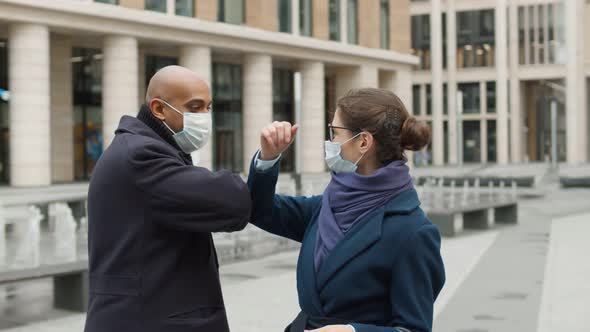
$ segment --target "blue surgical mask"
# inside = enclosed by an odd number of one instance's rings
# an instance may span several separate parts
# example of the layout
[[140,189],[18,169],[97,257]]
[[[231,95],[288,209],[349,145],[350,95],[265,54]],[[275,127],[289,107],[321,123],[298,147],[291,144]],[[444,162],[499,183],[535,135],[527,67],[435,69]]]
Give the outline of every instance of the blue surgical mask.
[[364,153],[355,164],[341,157],[341,147],[345,144],[358,137],[362,133],[358,133],[358,134],[354,136],[346,141],[342,143],[335,142],[329,141],[325,141],[325,160],[330,170],[336,173],[355,172],[358,168],[358,164],[364,155]]
[[173,110],[183,116],[183,130],[177,133],[172,130],[165,122],[163,122],[169,130],[173,133],[173,137],[181,149],[188,154],[192,153],[200,149],[208,143],[210,137],[212,124],[211,113],[199,113],[181,112],[167,102],[161,99],[160,100]]

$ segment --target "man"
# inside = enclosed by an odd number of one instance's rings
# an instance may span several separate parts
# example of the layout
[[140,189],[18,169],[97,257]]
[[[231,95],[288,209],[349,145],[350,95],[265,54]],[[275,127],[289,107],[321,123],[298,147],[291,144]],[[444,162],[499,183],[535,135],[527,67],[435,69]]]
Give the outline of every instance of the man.
[[190,70],[177,66],[169,66],[157,72],[149,83],[146,100],[137,117],[123,116],[112,143],[97,163],[90,185],[88,200],[89,229],[90,291],[89,307],[85,332],[215,331],[224,332],[229,331],[219,280],[217,257],[210,232],[228,232],[242,230],[248,224],[251,208],[251,200],[247,187],[240,177],[224,171],[214,173],[204,168],[193,166],[190,154],[206,145],[211,129],[211,92],[206,83]]

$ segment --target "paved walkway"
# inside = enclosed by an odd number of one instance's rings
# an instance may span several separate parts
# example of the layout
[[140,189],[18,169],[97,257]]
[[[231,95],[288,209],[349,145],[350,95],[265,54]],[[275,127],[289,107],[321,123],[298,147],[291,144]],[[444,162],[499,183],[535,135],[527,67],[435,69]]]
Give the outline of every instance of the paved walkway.
[[[590,273],[590,260],[586,257],[590,249],[590,241],[585,240],[590,231],[590,190],[558,190],[554,188],[543,198],[522,202],[520,209],[520,223],[515,226],[498,227],[492,230],[468,233],[455,238],[443,238],[443,251],[448,281],[435,306],[435,331],[472,332],[513,331],[588,331],[590,316],[587,310],[590,299],[590,286],[586,283]],[[298,312],[295,285],[295,266],[298,252],[287,252],[251,261],[225,265],[221,268],[223,288],[232,332],[279,332]],[[6,330],[10,332],[81,332],[85,315],[73,315],[61,313],[46,315],[51,320]],[[9,299],[5,310],[9,310],[16,300],[20,307],[49,307],[51,296],[38,294],[50,293],[50,283],[46,281],[26,287],[37,287],[26,296]],[[2,318],[10,319],[11,312],[5,312]],[[41,311],[37,317],[44,317]]]

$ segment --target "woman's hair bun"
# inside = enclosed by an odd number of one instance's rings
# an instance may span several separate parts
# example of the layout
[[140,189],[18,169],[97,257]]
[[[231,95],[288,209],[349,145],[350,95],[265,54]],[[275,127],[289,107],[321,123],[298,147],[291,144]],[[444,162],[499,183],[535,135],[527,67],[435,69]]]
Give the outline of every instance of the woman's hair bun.
[[418,121],[414,116],[408,116],[404,122],[402,126],[401,133],[401,145],[403,149],[413,151],[417,151],[421,150],[430,143],[431,135],[431,130],[429,126],[423,121]]

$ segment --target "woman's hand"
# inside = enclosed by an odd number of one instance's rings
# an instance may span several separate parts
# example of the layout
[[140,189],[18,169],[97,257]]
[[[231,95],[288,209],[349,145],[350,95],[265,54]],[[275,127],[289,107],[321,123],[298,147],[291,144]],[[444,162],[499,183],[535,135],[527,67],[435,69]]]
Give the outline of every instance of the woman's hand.
[[348,325],[330,325],[319,329],[311,330],[306,330],[306,332],[354,332],[355,330],[352,326]]
[[261,142],[260,160],[274,160],[290,146],[294,140],[298,130],[298,125],[292,125],[288,122],[278,122],[276,121],[262,129],[260,138]]

